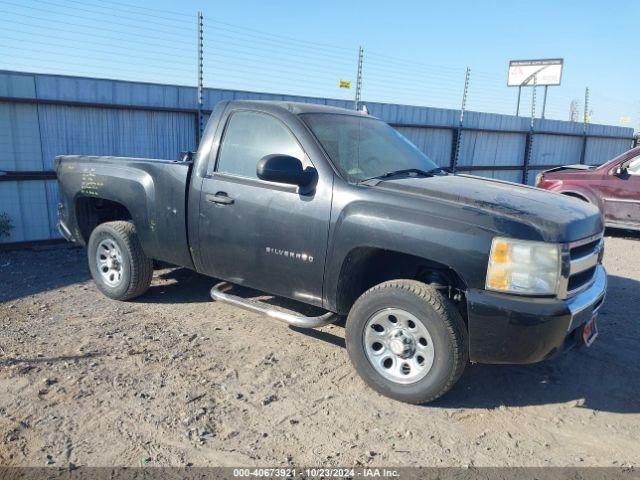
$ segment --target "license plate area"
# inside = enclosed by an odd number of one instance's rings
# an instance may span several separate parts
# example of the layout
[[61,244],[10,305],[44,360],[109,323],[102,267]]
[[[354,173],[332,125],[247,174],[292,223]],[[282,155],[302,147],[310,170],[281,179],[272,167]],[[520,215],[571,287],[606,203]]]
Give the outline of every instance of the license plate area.
[[594,315],[589,322],[584,325],[582,335],[584,343],[587,347],[591,346],[595,340],[598,334],[597,323],[597,317],[598,316]]

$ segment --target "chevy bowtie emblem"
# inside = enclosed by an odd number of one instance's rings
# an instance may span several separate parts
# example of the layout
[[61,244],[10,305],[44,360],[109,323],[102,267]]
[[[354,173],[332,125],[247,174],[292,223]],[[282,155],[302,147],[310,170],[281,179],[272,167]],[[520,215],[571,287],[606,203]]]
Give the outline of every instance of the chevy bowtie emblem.
[[312,263],[314,261],[314,257],[306,253],[290,251],[271,247],[265,247],[266,253],[272,255],[280,256],[304,262]]

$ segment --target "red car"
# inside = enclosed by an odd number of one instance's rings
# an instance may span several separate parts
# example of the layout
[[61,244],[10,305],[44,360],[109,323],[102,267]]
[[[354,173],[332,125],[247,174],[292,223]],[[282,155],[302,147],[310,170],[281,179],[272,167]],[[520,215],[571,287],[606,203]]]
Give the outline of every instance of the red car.
[[599,207],[604,216],[606,226],[627,229],[640,230],[640,146],[628,151],[600,166],[572,165],[550,169],[536,176],[536,183],[537,187],[577,198],[591,203]]

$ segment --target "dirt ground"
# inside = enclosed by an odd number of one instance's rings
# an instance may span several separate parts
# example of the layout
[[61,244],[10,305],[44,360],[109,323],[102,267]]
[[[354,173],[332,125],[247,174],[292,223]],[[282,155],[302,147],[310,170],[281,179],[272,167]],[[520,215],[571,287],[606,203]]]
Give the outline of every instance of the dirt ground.
[[0,253],[0,465],[107,466],[171,465],[220,466],[330,466],[408,466],[638,466],[640,460],[640,236],[619,232],[607,232],[605,263],[609,273],[609,293],[600,318],[600,336],[592,347],[574,351],[554,361],[528,366],[469,366],[459,383],[444,399],[427,406],[412,406],[387,399],[366,388],[349,364],[341,324],[314,331],[295,330],[255,314],[210,301],[209,290],[215,281],[182,269],[157,271],[150,292],[131,304],[112,301],[101,295],[90,280],[83,250],[61,247]]

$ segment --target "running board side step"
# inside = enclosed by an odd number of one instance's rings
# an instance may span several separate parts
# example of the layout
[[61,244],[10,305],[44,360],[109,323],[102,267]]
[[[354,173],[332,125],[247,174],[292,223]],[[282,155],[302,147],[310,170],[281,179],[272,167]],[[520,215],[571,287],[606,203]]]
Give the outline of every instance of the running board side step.
[[334,322],[338,319],[338,315],[331,312],[315,317],[308,317],[287,313],[273,308],[261,302],[247,299],[227,293],[234,285],[227,282],[222,282],[215,285],[211,290],[211,296],[213,300],[218,301],[239,307],[256,313],[260,313],[293,326],[301,328],[317,328],[325,326]]

